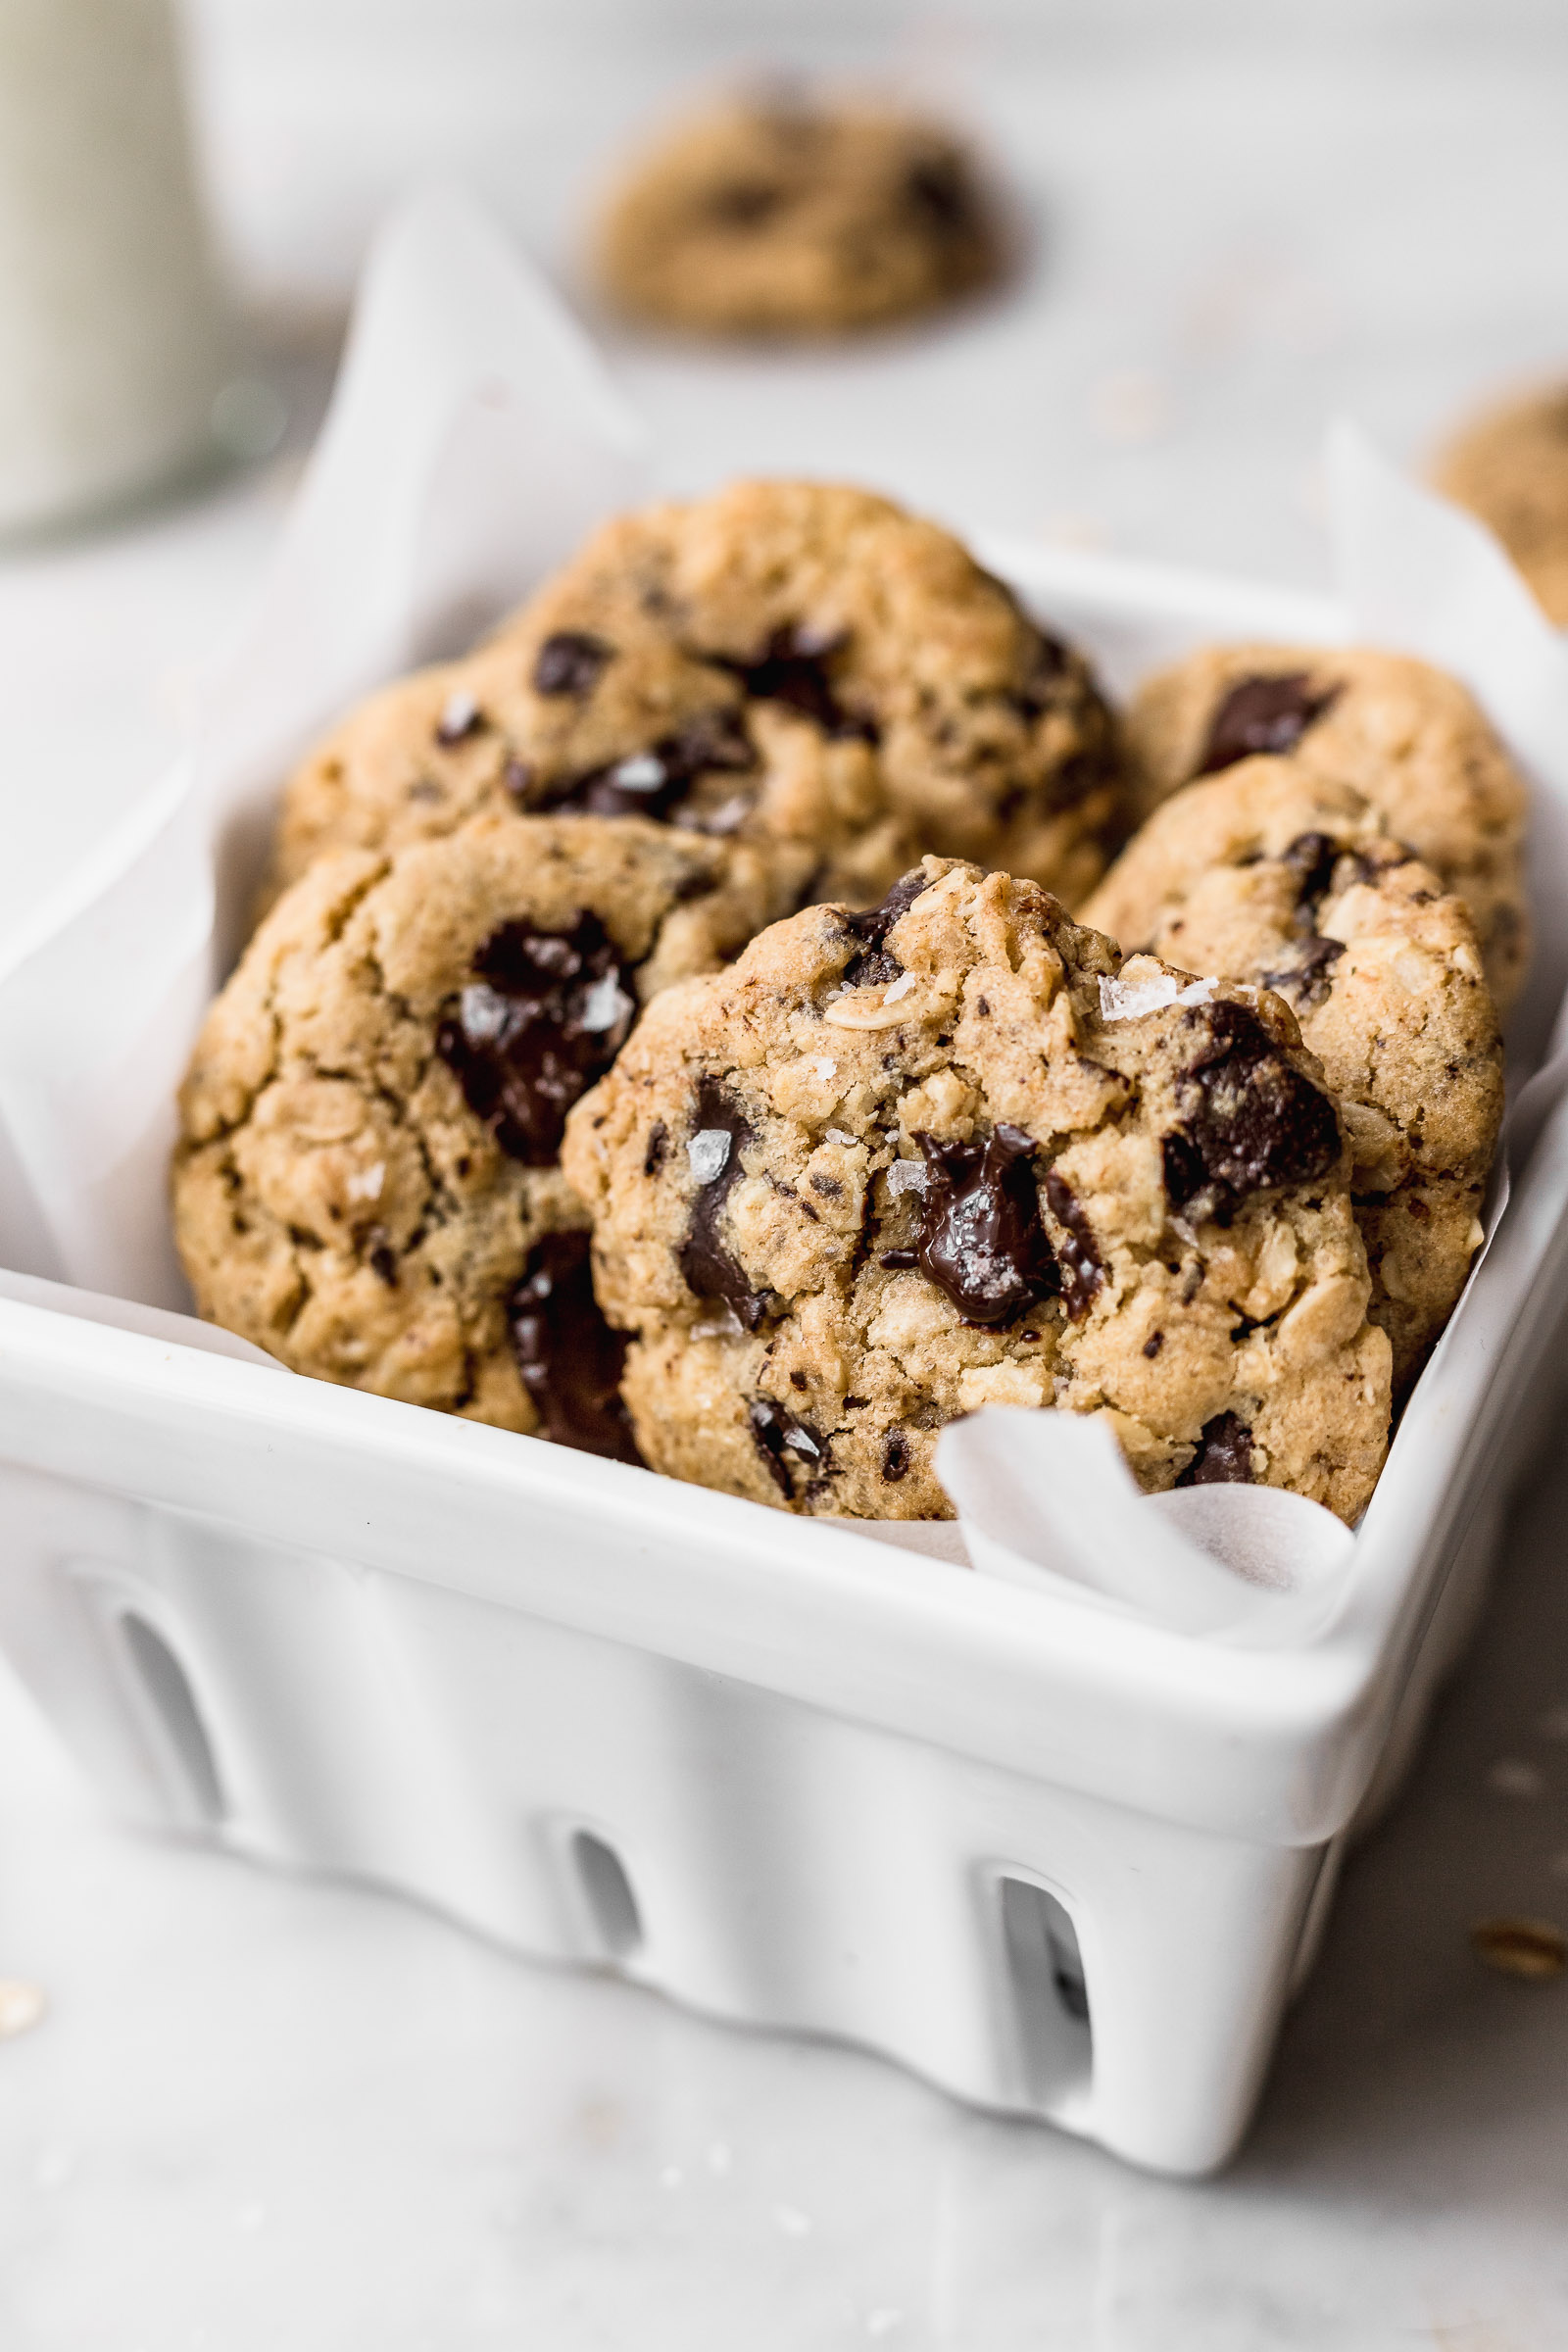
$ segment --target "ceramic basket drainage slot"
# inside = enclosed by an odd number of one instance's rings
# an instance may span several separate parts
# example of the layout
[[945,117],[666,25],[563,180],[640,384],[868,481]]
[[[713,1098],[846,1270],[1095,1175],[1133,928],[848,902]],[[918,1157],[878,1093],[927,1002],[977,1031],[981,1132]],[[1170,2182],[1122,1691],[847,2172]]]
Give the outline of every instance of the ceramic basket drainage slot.
[[[1551,1055],[1568,962],[1568,656],[1477,530],[1342,441],[1329,485],[1346,565],[1336,602],[997,543],[979,553],[1045,623],[1085,646],[1114,690],[1209,638],[1394,642],[1464,674],[1534,777],[1539,954],[1515,1038],[1534,1078],[1512,1145],[1511,1195],[1460,1308],[1408,1404],[1377,1492],[1354,1540],[1286,1499],[1145,1501],[1083,1423],[990,1413],[943,1439],[962,1526],[899,1530],[807,1521],[488,1428],[301,1378],[180,1313],[163,1193],[172,1092],[210,990],[240,933],[276,778],[318,726],[366,687],[437,648],[456,609],[497,613],[638,485],[636,434],[575,329],[485,223],[448,197],[406,214],[379,245],[342,385],[252,642],[217,698],[197,759],[102,849],[0,970],[0,1642],[114,1807],[255,1857],[399,1888],[525,1954],[613,1967],[710,2015],[863,2043],[979,2106],[1054,2121],[1140,2163],[1192,2175],[1223,2163],[1248,2123],[1290,1990],[1310,1963],[1348,1837],[1393,1790],[1480,1605],[1511,1485],[1558,1410],[1568,1289],[1568,1058]],[[112,998],[80,982],[112,964]]]
[[1092,2014],[1076,1932],[1060,1899],[1040,1882],[1004,1872],[996,1875],[994,1885],[1012,2017],[1021,2093],[1029,2105],[1046,2114],[1087,2094],[1093,2072]]
[[641,1915],[627,1868],[613,1844],[594,1831],[579,1827],[570,1833],[567,1844],[577,1893],[587,1923],[589,1955],[622,1967],[635,1960],[642,1949],[644,1938]]

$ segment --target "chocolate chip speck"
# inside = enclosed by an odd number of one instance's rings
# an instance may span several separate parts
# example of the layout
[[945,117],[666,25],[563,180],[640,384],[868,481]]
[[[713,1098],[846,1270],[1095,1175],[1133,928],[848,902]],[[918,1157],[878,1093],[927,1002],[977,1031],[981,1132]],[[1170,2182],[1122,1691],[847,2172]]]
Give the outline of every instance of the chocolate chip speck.
[[1253,1483],[1251,1431],[1234,1412],[1226,1411],[1210,1420],[1202,1429],[1199,1449],[1191,1463],[1175,1482],[1180,1488],[1218,1483]]
[[663,1121],[655,1121],[650,1130],[644,1157],[644,1175],[652,1178],[662,1164],[667,1154],[668,1131]]
[[1331,889],[1340,853],[1338,845],[1330,836],[1320,831],[1310,831],[1298,836],[1285,850],[1282,861],[1296,876],[1298,908],[1307,911],[1308,919],[1302,927],[1312,929],[1310,917]]
[[730,1148],[712,1179],[700,1186],[694,1200],[687,1235],[678,1254],[683,1278],[696,1297],[727,1303],[748,1330],[758,1329],[765,1307],[765,1297],[753,1291],[747,1276],[721,1238],[723,1212],[731,1191],[744,1174],[741,1152],[754,1138],[742,1106],[717,1078],[705,1074],[700,1080],[691,1115],[691,1134],[718,1131],[730,1138]]
[[828,1442],[805,1420],[788,1416],[768,1398],[755,1397],[748,1401],[747,1411],[755,1444],[776,1485],[787,1498],[793,1495],[792,1462],[815,1483],[829,1468]]
[[914,868],[899,879],[877,906],[847,913],[843,919],[847,933],[865,944],[843,970],[846,983],[856,987],[891,984],[902,975],[904,967],[884,944],[888,933],[930,885],[922,868]]
[[1152,1359],[1158,1355],[1163,1345],[1163,1331],[1155,1330],[1144,1344],[1142,1351],[1146,1358]]
[[887,1433],[884,1441],[881,1473],[884,1483],[899,1483],[906,1475],[910,1462],[908,1441],[902,1431],[895,1430]]
[[750,699],[775,701],[813,722],[830,739],[858,738],[875,744],[880,731],[869,715],[845,709],[838,700],[830,667],[831,658],[842,650],[844,638],[823,634],[803,623],[775,630],[763,647],[745,661],[726,656],[708,657],[740,677]]
[[1071,1320],[1082,1321],[1103,1282],[1102,1263],[1093,1228],[1068,1185],[1052,1169],[1046,1177],[1046,1198],[1053,1216],[1064,1230],[1064,1238],[1056,1245],[1055,1253],[1060,1270],[1061,1294]]
[[1214,716],[1197,774],[1214,773],[1253,755],[1287,755],[1338,697],[1337,686],[1315,692],[1305,671],[1269,676],[1257,675],[1239,680],[1222,701]]
[[585,697],[593,690],[615,649],[588,632],[559,631],[546,638],[538,650],[533,671],[533,687],[540,695]]
[[524,1274],[508,1300],[508,1320],[518,1372],[551,1440],[611,1460],[641,1462],[619,1390],[627,1342],[606,1322],[593,1293],[589,1234],[574,1230],[548,1235],[530,1253]]

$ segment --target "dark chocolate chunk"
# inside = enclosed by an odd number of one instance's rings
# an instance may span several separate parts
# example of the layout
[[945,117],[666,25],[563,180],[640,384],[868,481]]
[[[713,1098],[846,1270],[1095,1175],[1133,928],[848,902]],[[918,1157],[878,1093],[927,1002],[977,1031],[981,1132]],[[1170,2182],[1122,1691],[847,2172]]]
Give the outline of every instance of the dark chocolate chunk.
[[1092,1227],[1070,1188],[1053,1169],[1045,1179],[1046,1200],[1053,1215],[1064,1231],[1065,1238],[1055,1246],[1063,1300],[1071,1320],[1080,1321],[1086,1315],[1103,1281],[1102,1262]]
[[776,183],[754,180],[744,181],[736,180],[711,191],[705,200],[703,209],[710,218],[726,227],[742,230],[752,230],[776,214],[786,203],[785,190]]
[[878,1265],[887,1270],[909,1270],[919,1265],[918,1252],[912,1249],[893,1249],[879,1254]]
[[507,1302],[508,1323],[520,1377],[551,1440],[609,1459],[641,1463],[619,1389],[627,1342],[606,1322],[594,1296],[588,1233],[572,1231],[550,1234],[530,1253],[523,1276]]
[[851,986],[888,985],[902,976],[904,966],[884,945],[888,932],[930,884],[922,868],[914,868],[895,883],[879,906],[848,913],[844,918],[846,930],[867,944],[845,967],[843,978]]
[[756,1330],[765,1309],[765,1297],[754,1292],[742,1268],[720,1239],[720,1221],[729,1194],[743,1173],[740,1152],[754,1137],[741,1106],[717,1079],[706,1074],[700,1081],[691,1118],[691,1135],[716,1130],[729,1138],[729,1148],[720,1168],[696,1193],[688,1233],[678,1255],[683,1278],[695,1296],[727,1303],[747,1329]]
[[663,1121],[655,1121],[650,1130],[644,1157],[644,1174],[652,1178],[663,1163],[667,1153],[668,1132]]
[[907,1439],[902,1430],[894,1430],[886,1433],[883,1446],[881,1475],[884,1483],[898,1483],[906,1476],[910,1465],[910,1456]]
[[843,637],[824,637],[803,625],[776,629],[759,652],[745,661],[718,655],[704,656],[740,677],[750,698],[779,702],[809,719],[831,738],[860,738],[874,744],[879,740],[879,728],[868,715],[848,710],[838,702],[828,665],[830,657],[842,649]]
[[[679,811],[700,776],[712,771],[747,773],[758,765],[757,752],[738,714],[725,709],[697,716],[677,733],[662,739],[651,749],[630,754],[613,762],[582,774],[556,779],[536,794],[534,807],[603,815],[639,815],[654,821],[669,821]],[[733,822],[720,825],[716,816],[700,829],[728,830],[746,814],[744,802],[733,811]]]
[[1301,951],[1290,965],[1267,971],[1260,975],[1261,984],[1285,996],[1298,1012],[1322,1004],[1330,994],[1332,968],[1345,952],[1345,942],[1314,934],[1304,941]]
[[909,907],[931,885],[922,867],[915,867],[893,884],[881,903],[875,906],[846,913],[843,919],[846,930],[869,947],[880,948],[891,929]]
[[384,1241],[373,1246],[368,1253],[368,1262],[379,1279],[389,1288],[397,1288],[399,1279],[397,1259],[391,1247]]
[[1162,1139],[1165,1187],[1173,1206],[1227,1222],[1239,1200],[1259,1190],[1308,1183],[1328,1172],[1340,1155],[1341,1142],[1333,1102],[1282,1056],[1253,1013],[1244,1005],[1222,1000],[1188,1013],[1185,1025],[1195,1033],[1194,1051],[1177,1088],[1182,1129]]
[[829,1465],[829,1443],[803,1420],[789,1417],[769,1399],[756,1396],[748,1401],[747,1409],[754,1440],[773,1479],[787,1498],[794,1494],[789,1456],[797,1463],[816,1484]]
[[1305,671],[1269,676],[1261,675],[1243,678],[1230,690],[1215,713],[1197,775],[1217,772],[1250,756],[1288,754],[1338,697],[1338,686],[1315,692]]
[[1179,1488],[1218,1483],[1253,1483],[1251,1430],[1232,1411],[1224,1411],[1204,1425],[1197,1454],[1175,1482]]
[[1013,1322],[1032,1301],[1059,1291],[1062,1280],[1041,1218],[1032,1159],[1036,1145],[1023,1130],[999,1122],[985,1144],[943,1144],[928,1135],[917,1136],[928,1169],[923,1218],[916,1248],[918,1265],[971,1324],[1000,1327]]
[[629,1031],[637,1004],[629,973],[596,915],[585,912],[561,933],[539,930],[520,920],[507,923],[486,942],[474,959],[475,978],[461,994],[455,1014],[441,1020],[436,1049],[457,1077],[471,1110],[490,1127],[503,1151],[529,1165],[550,1165],[557,1157],[567,1110],[610,1065]]
[[560,631],[547,638],[538,650],[533,672],[533,686],[540,695],[585,697],[591,692],[615,650],[612,646],[587,632]]
[[1312,927],[1310,918],[1331,889],[1340,852],[1338,846],[1331,837],[1321,832],[1308,832],[1297,837],[1284,852],[1282,861],[1297,877],[1297,907],[1307,913],[1306,930]]
[[1032,722],[1044,715],[1057,699],[1057,687],[1068,666],[1067,651],[1060,641],[1043,631],[1032,629],[1035,642],[1029,669],[1023,683],[1009,698],[1021,716]]
[[890,952],[878,949],[863,951],[855,956],[844,970],[843,979],[849,985],[855,988],[889,985],[903,976],[904,967]]
[[906,172],[905,184],[906,201],[915,216],[930,227],[947,236],[971,233],[976,223],[975,206],[966,174],[956,157],[936,156],[915,162]]
[[1146,1358],[1152,1359],[1158,1356],[1163,1345],[1163,1332],[1156,1329],[1144,1344],[1142,1351]]

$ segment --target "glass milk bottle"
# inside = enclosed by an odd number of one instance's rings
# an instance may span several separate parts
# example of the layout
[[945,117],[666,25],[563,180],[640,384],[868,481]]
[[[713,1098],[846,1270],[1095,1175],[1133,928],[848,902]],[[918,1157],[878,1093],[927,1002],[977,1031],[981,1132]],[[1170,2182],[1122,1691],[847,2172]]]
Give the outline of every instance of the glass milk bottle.
[[0,0],[0,534],[44,529],[128,501],[197,466],[212,448],[213,404],[226,374],[227,323],[196,187],[170,0]]

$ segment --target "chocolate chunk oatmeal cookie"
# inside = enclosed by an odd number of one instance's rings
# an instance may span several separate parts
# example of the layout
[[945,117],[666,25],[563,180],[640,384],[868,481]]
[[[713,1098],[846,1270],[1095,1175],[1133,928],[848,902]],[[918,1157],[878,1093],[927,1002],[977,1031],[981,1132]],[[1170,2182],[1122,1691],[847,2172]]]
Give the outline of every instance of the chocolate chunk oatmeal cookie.
[[1313,777],[1287,760],[1254,758],[1182,790],[1153,812],[1085,908],[1085,918],[1130,951],[1147,951],[1193,971],[1269,988],[1288,1001],[1337,1098],[1350,1150],[1355,1203],[1373,1283],[1370,1316],[1392,1339],[1396,1389],[1408,1385],[1453,1307],[1482,1236],[1480,1212],[1503,1106],[1501,1039],[1472,928],[1461,902],[1386,831],[1360,793]]
[[605,208],[596,242],[595,270],[613,304],[635,318],[701,333],[756,337],[817,336],[871,326],[934,310],[997,277],[1005,258],[1001,222],[964,145],[944,128],[893,108],[852,103],[812,103],[781,92],[769,101],[731,100],[674,127],[634,162]]
[[608,1066],[647,996],[684,969],[688,918],[700,911],[705,940],[745,937],[745,911],[728,901],[724,845],[635,821],[497,819],[389,857],[352,851],[321,861],[273,909],[207,1016],[182,1090],[172,1188],[176,1238],[200,1313],[263,1347],[296,1371],[635,1460],[617,1392],[622,1347],[594,1308],[584,1217],[557,1164],[565,1112]]
[[1433,470],[1436,487],[1470,510],[1497,535],[1553,622],[1568,626],[1568,384],[1559,384],[1506,404],[1478,417],[1443,451]]
[[1126,719],[1134,794],[1142,816],[1183,784],[1259,754],[1288,758],[1311,777],[1351,786],[1371,804],[1392,835],[1414,852],[1468,907],[1499,1012],[1506,1014],[1522,984],[1531,946],[1522,855],[1528,801],[1524,784],[1474,700],[1457,680],[1414,659],[1361,649],[1244,645],[1206,648],[1145,683]]
[[622,1388],[645,1458],[660,1470],[799,1512],[913,1518],[951,1515],[931,1465],[935,1431],[989,1401],[1104,1414],[1145,1489],[1222,1478],[1284,1485],[1352,1518],[1368,1497],[1387,1448],[1390,1342],[1365,1319],[1369,1286],[1337,1109],[1285,1004],[1268,992],[1197,981],[1148,956],[1130,962],[1032,884],[929,858],[869,914],[816,906],[762,934],[730,971],[670,990],[652,1007],[613,1070],[570,1114],[563,1165],[594,1215],[596,1287],[610,1320],[633,1335]]
[[1124,810],[1113,724],[1081,656],[1038,628],[949,534],[869,494],[824,484],[746,482],[692,505],[662,505],[606,525],[566,569],[472,658],[392,686],[350,716],[292,778],[285,796],[274,866],[284,885],[327,848],[385,846],[445,832],[482,810],[629,815],[730,843],[758,907],[755,929],[811,897],[873,901],[927,849],[1036,877],[1071,903],[1095,884]]

